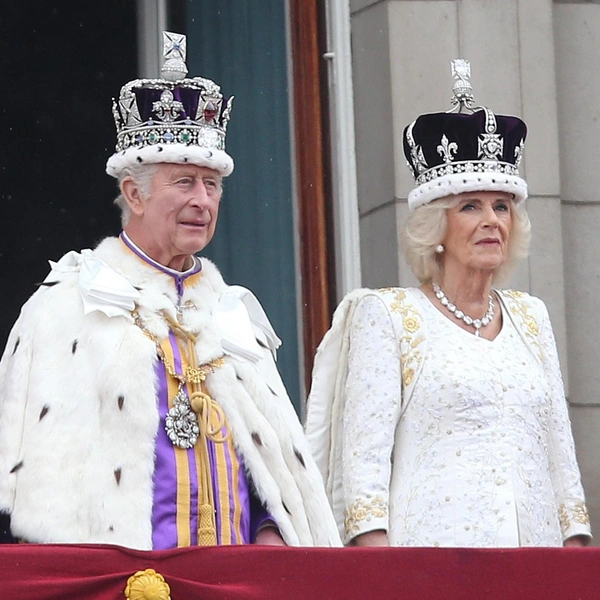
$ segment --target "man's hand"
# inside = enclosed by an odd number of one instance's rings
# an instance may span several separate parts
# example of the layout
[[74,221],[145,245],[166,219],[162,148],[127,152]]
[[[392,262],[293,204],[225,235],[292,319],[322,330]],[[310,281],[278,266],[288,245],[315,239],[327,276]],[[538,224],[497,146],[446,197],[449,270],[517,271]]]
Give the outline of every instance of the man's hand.
[[285,546],[287,545],[281,536],[278,530],[275,526],[268,526],[270,527],[265,527],[259,530],[256,536],[255,544],[258,545]]

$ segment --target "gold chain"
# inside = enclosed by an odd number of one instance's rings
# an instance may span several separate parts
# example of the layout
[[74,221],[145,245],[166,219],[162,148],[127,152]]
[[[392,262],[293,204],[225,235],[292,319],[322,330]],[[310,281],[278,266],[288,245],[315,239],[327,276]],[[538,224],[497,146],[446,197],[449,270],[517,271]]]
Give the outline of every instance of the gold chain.
[[213,372],[224,365],[224,359],[221,357],[202,365],[195,367],[187,365],[185,370],[185,374],[181,374],[176,371],[174,365],[168,360],[160,343],[157,337],[146,328],[138,312],[134,309],[131,313],[135,323],[146,336],[155,344],[158,357],[163,363],[169,375],[179,381],[180,385],[184,385],[189,382],[195,384],[199,384],[205,381],[208,374]]
[[[203,384],[208,375],[225,364],[225,360],[221,357],[203,365],[197,366],[195,347],[196,336],[186,330],[178,323],[163,313],[164,318],[175,335],[188,343],[190,365],[186,363],[185,374],[177,373],[174,366],[167,358],[158,338],[145,327],[136,307],[131,313],[135,323],[146,336],[155,344],[158,357],[163,363],[168,374],[179,382],[179,391],[189,382],[191,394],[188,399],[191,410],[196,414],[200,431],[200,436],[197,442],[201,458],[200,483],[198,543],[202,545],[216,545],[217,541],[215,513],[215,504],[208,444],[209,440],[215,443],[223,443],[230,439],[225,416],[222,408],[205,392]],[[213,417],[217,423],[213,425]]]

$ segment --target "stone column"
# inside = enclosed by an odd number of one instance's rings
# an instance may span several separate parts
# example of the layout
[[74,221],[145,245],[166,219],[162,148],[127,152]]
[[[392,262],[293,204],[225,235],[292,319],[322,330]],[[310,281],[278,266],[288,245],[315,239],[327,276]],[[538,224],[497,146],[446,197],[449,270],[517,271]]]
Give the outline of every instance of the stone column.
[[554,9],[559,137],[562,211],[564,238],[564,252],[569,380],[569,397],[574,430],[592,524],[598,523],[596,535],[600,535],[600,469],[598,461],[600,454],[600,371],[598,364],[600,357],[600,321],[597,316],[600,293],[600,134],[600,6],[598,2],[554,2]]
[[351,4],[352,15],[351,20],[354,92],[354,106],[357,161],[357,185],[360,220],[361,260],[362,284],[368,286],[394,285],[398,279],[398,249],[397,215],[398,207],[395,195],[395,179],[396,167],[394,158],[393,113],[391,87],[391,74],[388,3],[354,0]]

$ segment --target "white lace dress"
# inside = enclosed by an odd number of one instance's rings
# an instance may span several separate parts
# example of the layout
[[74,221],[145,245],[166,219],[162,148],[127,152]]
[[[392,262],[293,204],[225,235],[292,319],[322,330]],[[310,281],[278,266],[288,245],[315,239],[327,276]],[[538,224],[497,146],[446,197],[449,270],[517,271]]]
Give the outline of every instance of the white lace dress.
[[555,373],[552,378],[526,345],[510,319],[505,316],[500,334],[492,341],[472,335],[439,311],[420,290],[410,289],[410,293],[427,323],[427,353],[409,404],[401,414],[401,383],[396,361],[398,341],[385,305],[378,296],[367,296],[357,305],[351,325],[345,407],[343,414],[342,484],[345,509],[346,541],[359,534],[376,529],[386,529],[392,546],[455,546],[474,547],[561,546],[567,525],[560,520],[565,502],[582,516],[568,534],[589,533],[578,469],[553,335],[548,318],[541,326],[541,348],[548,354]]

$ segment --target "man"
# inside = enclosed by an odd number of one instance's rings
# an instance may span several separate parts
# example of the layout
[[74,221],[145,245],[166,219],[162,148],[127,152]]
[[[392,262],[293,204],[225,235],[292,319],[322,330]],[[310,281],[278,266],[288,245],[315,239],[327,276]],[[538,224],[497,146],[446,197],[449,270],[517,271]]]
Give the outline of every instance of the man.
[[110,543],[142,549],[159,549],[195,545],[255,543],[303,545],[340,545],[339,539],[318,472],[273,360],[280,343],[256,298],[246,289],[225,284],[214,264],[194,256],[210,242],[216,228],[223,178],[231,173],[234,165],[223,144],[231,106],[214,83],[202,78],[185,78],[185,37],[166,33],[163,80],[134,80],[123,87],[113,110],[117,127],[117,149],[107,162],[107,172],[119,180],[123,230],[119,238],[106,238],[94,251],[70,252],[55,264],[41,287],[24,306],[10,336],[0,367],[0,511],[10,515],[12,535],[27,542]]

